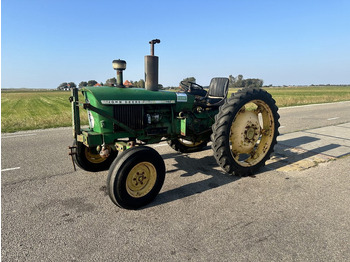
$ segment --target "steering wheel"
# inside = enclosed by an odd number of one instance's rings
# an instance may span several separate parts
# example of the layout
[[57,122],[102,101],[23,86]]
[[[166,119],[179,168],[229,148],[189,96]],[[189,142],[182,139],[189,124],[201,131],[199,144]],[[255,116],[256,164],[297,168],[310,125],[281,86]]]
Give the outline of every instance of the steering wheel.
[[199,90],[203,90],[203,87],[200,85],[194,82],[188,81],[181,81],[180,83],[180,87],[183,91],[188,92],[190,92],[195,89]]

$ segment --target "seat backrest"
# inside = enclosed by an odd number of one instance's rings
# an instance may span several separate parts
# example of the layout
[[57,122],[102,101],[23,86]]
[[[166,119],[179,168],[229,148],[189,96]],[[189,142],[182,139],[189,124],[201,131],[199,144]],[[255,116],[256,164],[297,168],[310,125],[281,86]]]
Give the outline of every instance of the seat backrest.
[[220,77],[216,78],[212,78],[210,84],[208,94],[209,97],[220,97],[224,98],[227,96],[229,79],[227,78]]

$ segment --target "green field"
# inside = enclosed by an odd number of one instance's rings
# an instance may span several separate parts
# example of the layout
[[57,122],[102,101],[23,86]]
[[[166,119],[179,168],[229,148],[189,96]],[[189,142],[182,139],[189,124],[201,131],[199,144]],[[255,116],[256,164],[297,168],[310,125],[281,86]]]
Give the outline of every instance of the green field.
[[[9,92],[1,92],[1,132],[13,132],[23,130],[29,130],[56,127],[70,126],[72,122],[71,117],[71,106],[69,100],[70,92],[65,91],[50,91],[16,92],[13,91]],[[87,119],[86,121],[81,124],[87,124]],[[83,116],[83,120],[88,118]]]
[[265,88],[273,97],[276,101],[277,105],[280,107],[294,106],[311,104],[324,103],[344,101],[350,101],[350,86],[314,86],[310,87],[294,87],[272,88]]
[[[1,132],[13,132],[23,130],[29,130],[56,127],[71,126],[71,107],[69,101],[70,92],[65,91],[2,91],[1,96]],[[267,91],[271,93],[277,104],[280,107],[320,103],[324,103],[350,100],[350,86],[314,86],[312,87],[296,87],[266,88]],[[83,124],[87,124],[87,117],[85,111],[81,109],[82,113]],[[237,90],[230,89],[229,93],[233,93]]]

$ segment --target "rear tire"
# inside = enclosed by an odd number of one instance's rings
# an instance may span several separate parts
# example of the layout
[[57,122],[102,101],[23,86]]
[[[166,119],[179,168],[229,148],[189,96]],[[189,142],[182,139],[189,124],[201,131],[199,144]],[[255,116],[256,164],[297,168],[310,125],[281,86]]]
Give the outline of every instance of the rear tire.
[[227,173],[233,173],[236,175],[244,176],[253,174],[260,168],[265,165],[265,162],[269,159],[274,147],[277,142],[276,139],[278,135],[279,120],[278,110],[275,101],[269,93],[261,89],[248,88],[240,90],[221,106],[215,119],[215,123],[212,127],[213,133],[211,137],[212,141],[212,147],[216,161]]
[[114,203],[120,207],[128,209],[137,209],[151,202],[158,194],[164,182],[165,176],[165,165],[163,160],[157,151],[152,148],[144,146],[137,146],[129,149],[123,152],[115,159],[110,168],[107,180],[107,185],[108,193],[113,203]]
[[117,156],[118,152],[116,151],[111,150],[111,151],[110,155],[106,158],[102,158],[96,150],[96,147],[86,147],[83,143],[75,141],[74,139],[73,146],[74,147],[76,147],[75,152],[75,154],[73,154],[73,159],[78,166],[82,169],[86,171],[92,172],[96,172],[108,170],[110,166],[113,161]]

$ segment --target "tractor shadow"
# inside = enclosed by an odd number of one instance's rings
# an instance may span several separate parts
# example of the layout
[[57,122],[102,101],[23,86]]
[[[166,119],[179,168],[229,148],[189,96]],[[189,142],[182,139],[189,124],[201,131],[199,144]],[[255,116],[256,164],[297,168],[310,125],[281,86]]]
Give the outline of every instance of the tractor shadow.
[[[168,178],[168,181],[172,179],[177,180],[176,183],[181,183],[182,178],[187,178],[192,177],[191,182],[169,190],[160,193],[154,201],[144,208],[147,208],[160,205],[201,193],[233,182],[238,180],[242,177],[227,174],[220,169],[214,158],[211,154],[211,147],[206,147],[202,152],[183,154],[175,153],[167,154],[163,155],[163,159],[172,159],[173,163],[171,164],[171,168],[166,171],[166,181]],[[193,181],[196,175],[201,175],[201,180],[197,181]],[[205,157],[198,158],[198,154],[202,153]],[[208,178],[203,180],[203,175],[208,176]],[[196,154],[196,157],[192,157],[192,154]]]
[[[228,174],[221,170],[212,154],[210,146],[208,146],[203,151],[195,153],[182,154],[174,152],[162,155],[164,160],[169,160],[173,162],[167,170],[166,175],[167,179],[176,179],[179,184],[179,177],[184,178],[199,175],[206,175],[209,179],[191,182],[160,193],[155,200],[144,208],[160,205],[201,193],[237,181],[242,177]],[[297,138],[281,141],[275,147],[275,151],[272,156],[272,161],[268,161],[266,166],[262,168],[255,174],[249,177],[254,178],[260,174],[286,166],[290,165],[299,161],[312,158],[314,156],[322,154],[327,151],[337,148],[342,145],[334,144],[324,145],[309,151],[300,149],[292,150],[306,144],[316,142],[320,139],[309,136],[303,136]],[[170,177],[175,174],[178,177]],[[328,160],[332,159],[330,155]]]

